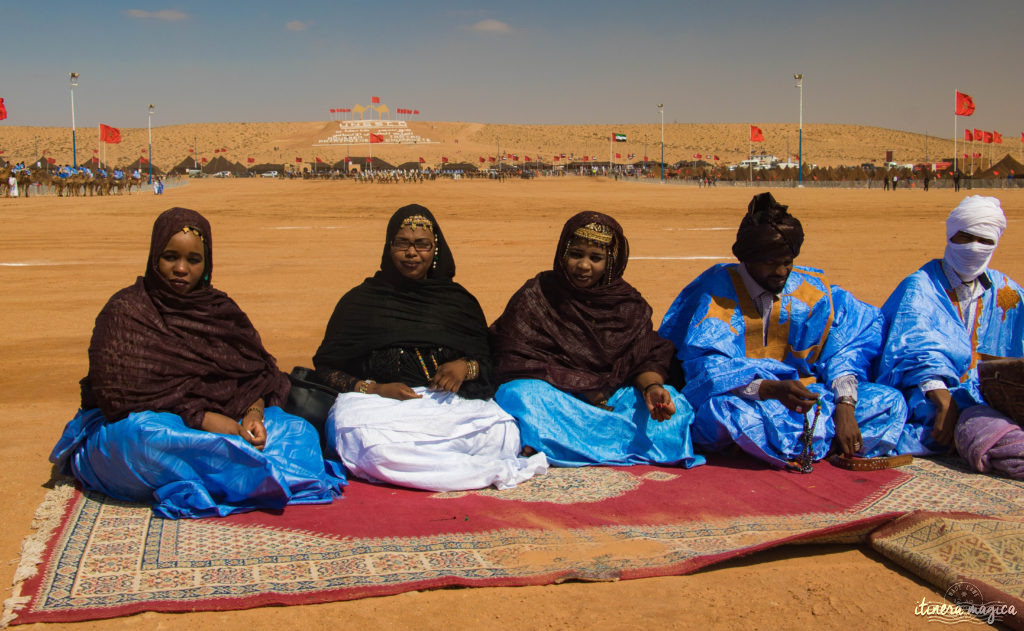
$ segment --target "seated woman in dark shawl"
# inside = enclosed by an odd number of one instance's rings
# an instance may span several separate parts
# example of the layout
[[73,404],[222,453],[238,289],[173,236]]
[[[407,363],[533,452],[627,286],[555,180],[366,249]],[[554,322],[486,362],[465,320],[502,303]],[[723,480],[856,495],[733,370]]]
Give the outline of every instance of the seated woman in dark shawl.
[[152,503],[154,512],[168,518],[218,516],[255,509],[277,509],[289,504],[331,502],[344,484],[343,472],[326,473],[315,428],[301,418],[283,413],[278,406],[286,399],[290,382],[277,368],[246,315],[226,294],[212,287],[212,236],[209,223],[196,211],[174,207],[159,216],[154,225],[145,276],[110,299],[97,318],[89,350],[89,375],[82,380],[82,409],[66,427],[50,458],[63,473],[74,475],[85,487],[118,499]]
[[652,309],[638,291],[621,278],[629,257],[628,243],[618,223],[608,215],[584,211],[569,219],[563,228],[555,254],[553,269],[539,273],[512,296],[503,314],[491,326],[496,378],[501,382],[495,401],[518,420],[524,446],[547,454],[550,462],[559,466],[654,464],[671,464],[690,467],[705,463],[703,457],[693,453],[689,429],[694,413],[685,398],[665,382],[674,350],[672,343],[658,336],[651,325]]
[[379,272],[341,297],[327,326],[324,339],[313,359],[316,379],[341,391],[327,421],[327,442],[351,473],[364,478],[417,488],[444,491],[489,487],[508,488],[548,468],[544,457],[519,458],[520,444],[516,422],[495,404],[486,321],[476,298],[454,281],[455,267],[453,255],[434,216],[424,206],[410,205],[397,210],[388,223]]

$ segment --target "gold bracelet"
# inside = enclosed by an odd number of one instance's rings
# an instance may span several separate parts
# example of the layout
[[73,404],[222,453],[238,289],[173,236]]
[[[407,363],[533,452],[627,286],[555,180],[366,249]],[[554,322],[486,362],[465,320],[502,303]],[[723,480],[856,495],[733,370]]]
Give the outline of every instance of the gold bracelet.
[[479,364],[476,360],[472,360],[463,358],[467,365],[467,373],[465,379],[466,381],[475,380],[479,375]]

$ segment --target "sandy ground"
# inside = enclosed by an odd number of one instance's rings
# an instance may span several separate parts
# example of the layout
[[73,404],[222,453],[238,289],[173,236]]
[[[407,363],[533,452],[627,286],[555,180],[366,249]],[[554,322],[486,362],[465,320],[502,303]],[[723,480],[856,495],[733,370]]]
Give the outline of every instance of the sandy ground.
[[[662,129],[653,116],[650,124],[566,125],[510,125],[463,122],[409,121],[411,131],[430,143],[411,145],[374,144],[371,155],[394,165],[423,158],[425,167],[440,167],[442,155],[452,162],[468,162],[479,166],[479,159],[503,153],[516,154],[524,165],[526,157],[551,163],[555,154],[586,156],[607,162],[610,150],[622,154],[617,163],[637,162],[647,155],[652,162],[659,160]],[[275,163],[308,168],[318,158],[331,165],[348,156],[368,156],[370,145],[313,146],[334,134],[339,124],[329,121],[302,122],[232,123],[201,123],[153,127],[152,152],[155,166],[167,170],[189,157],[213,159],[221,156],[244,165],[251,156],[256,164]],[[953,139],[882,128],[842,124],[805,123],[803,131],[804,164],[821,166],[858,165],[866,161],[881,165],[888,150],[893,151],[893,159],[900,164],[942,160],[955,155]],[[749,123],[706,124],[673,122],[668,118],[664,127],[665,159],[669,164],[702,156],[710,163],[737,164],[752,152],[796,159],[799,143],[797,122],[750,122],[761,127],[766,142],[751,144]],[[71,128],[14,126],[10,120],[0,124],[0,157],[14,162],[36,160],[45,153],[59,164],[72,164]],[[147,154],[150,148],[148,129],[119,126],[123,142],[99,147],[96,128],[78,127],[76,158],[80,164],[92,158],[96,149],[107,152],[99,158],[111,164],[126,165]],[[982,153],[987,163],[998,160],[1008,153],[1020,161],[1022,145],[1008,139],[1005,145],[975,145],[966,149],[960,141],[956,153]],[[628,141],[608,147],[611,133],[625,133]]]
[[[46,455],[78,404],[77,382],[87,371],[86,351],[95,315],[111,294],[143,272],[152,222],[157,213],[175,204],[198,209],[212,221],[215,243],[214,285],[228,292],[248,313],[282,369],[309,364],[337,297],[377,269],[387,216],[399,206],[416,201],[437,215],[456,256],[459,280],[479,298],[489,319],[495,318],[520,283],[551,264],[561,223],[577,210],[600,209],[623,223],[633,256],[625,275],[651,302],[658,322],[678,290],[715,259],[727,260],[735,229],[755,188],[719,188],[714,190],[560,177],[554,180],[373,185],[339,182],[201,180],[164,194],[80,199],[0,199],[0,290],[3,295],[0,385],[0,456],[4,501],[0,511],[0,584],[10,585],[20,546],[52,472]],[[221,613],[153,614],[75,625],[79,629],[220,627],[225,630],[287,628],[448,628],[456,625],[545,628],[844,628],[848,627],[935,628],[913,610],[922,599],[939,600],[942,594],[870,551],[841,546],[807,546],[771,551],[694,575],[598,584],[442,590],[321,605]],[[807,239],[799,263],[824,268],[833,282],[878,306],[902,277],[942,252],[945,215],[961,198],[950,191],[794,190],[774,191],[804,223]],[[1010,224],[992,266],[1024,280],[1024,191],[1002,196]]]

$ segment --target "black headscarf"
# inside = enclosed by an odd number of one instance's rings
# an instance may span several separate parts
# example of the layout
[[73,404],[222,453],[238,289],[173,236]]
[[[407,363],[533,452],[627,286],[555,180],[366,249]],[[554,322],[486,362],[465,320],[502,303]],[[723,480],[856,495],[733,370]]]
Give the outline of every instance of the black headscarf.
[[[189,426],[198,427],[206,410],[239,419],[250,404],[263,397],[267,406],[283,404],[289,389],[289,379],[277,369],[274,358],[265,350],[258,335],[245,313],[224,293],[210,286],[212,267],[212,235],[209,222],[198,212],[183,208],[172,208],[159,215],[154,224],[145,274],[135,284],[116,293],[98,315],[89,349],[89,376],[82,380],[83,408],[99,406],[108,420],[116,421],[133,412],[152,410],[178,413]],[[205,270],[199,284],[187,294],[178,294],[158,271],[159,258],[172,236],[186,228],[198,232],[204,242]]]
[[778,204],[770,193],[763,193],[753,197],[748,206],[748,211],[741,222],[732,251],[738,260],[753,262],[771,260],[780,256],[798,257],[804,238],[804,234],[800,222],[787,212],[789,206]]
[[[512,296],[504,312],[491,327],[496,376],[499,382],[525,378],[541,379],[561,389],[576,393],[600,391],[609,394],[641,372],[654,371],[665,377],[674,351],[672,343],[658,336],[651,325],[652,309],[640,293],[622,278],[628,259],[628,243],[619,224],[609,216],[594,212],[582,212],[567,220],[559,238],[552,269],[538,274]],[[608,245],[610,273],[599,285],[580,289],[571,283],[565,268],[565,253],[577,230],[589,224],[597,224],[611,230],[613,240]]]
[[[492,395],[491,364],[486,322],[478,301],[462,286],[454,282],[455,264],[452,253],[434,216],[424,206],[413,204],[398,209],[390,219],[384,241],[380,269],[376,274],[348,292],[339,300],[327,326],[324,338],[312,361],[318,371],[338,370],[360,378],[373,376],[360,373],[368,356],[374,351],[383,349],[439,346],[455,350],[481,365],[478,379],[464,382],[458,394],[473,398],[486,398]],[[429,219],[433,226],[436,261],[424,279],[414,280],[403,276],[393,263],[390,245],[404,220],[416,214]]]

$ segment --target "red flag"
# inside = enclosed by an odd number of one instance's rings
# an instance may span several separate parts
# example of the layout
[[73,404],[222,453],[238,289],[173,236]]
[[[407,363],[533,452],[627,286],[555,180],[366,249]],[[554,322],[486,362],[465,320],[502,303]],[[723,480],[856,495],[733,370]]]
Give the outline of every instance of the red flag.
[[346,162],[344,163],[350,163],[351,161],[350,157],[345,157],[344,161]]
[[140,164],[147,164],[149,163],[148,159],[144,157],[140,157]]
[[296,157],[295,160],[296,163],[302,163],[303,159],[300,157]]
[[6,119],[7,117],[7,112],[6,107],[4,104],[4,99],[0,97],[0,120]]
[[643,158],[643,161],[646,162],[648,161],[648,156],[645,155]]
[[589,161],[589,157],[587,156],[583,156],[583,161],[585,162]]
[[[495,158],[496,157],[489,157],[489,162],[493,162],[492,163],[496,161]],[[1022,137],[1024,137],[1024,133],[1022,133]]]
[[220,149],[215,149],[214,151],[215,155],[216,153],[220,153]]
[[615,157],[616,159],[620,159],[621,158],[621,154],[619,153],[615,153]]
[[1021,135],[1021,142],[1024,143],[1024,132],[1022,132]]
[[972,98],[967,94],[956,91],[955,115],[962,116],[971,116],[975,110],[975,105]]
[[553,161],[557,162],[560,159],[558,155],[554,155],[556,156],[553,156]]
[[148,153],[147,152],[147,150],[145,149],[141,149],[141,153],[144,154]]
[[247,159],[247,163],[251,164],[255,163],[255,158],[253,157],[248,157]]
[[317,157],[315,157],[315,162],[317,163],[321,163],[323,162],[321,158]]
[[121,142],[121,137],[119,129],[104,124],[100,124],[100,140],[107,143],[116,144]]
[[414,110],[413,113],[414,115],[418,115],[419,114],[419,110],[417,109],[418,110]]
[[994,175],[999,176],[999,171],[994,170],[993,173]]
[[226,148],[222,148],[221,151],[223,153],[225,153],[229,150]]
[[713,159],[716,161],[719,161],[720,160],[719,156],[715,155]]
[[528,162],[532,161],[530,157],[528,156],[523,156],[525,157],[525,161]]
[[993,132],[993,142],[1000,144],[1002,143],[1002,137],[1000,133],[998,132]]
[[[92,150],[94,154],[97,154],[98,152],[98,150],[96,149],[94,149]],[[190,152],[193,150],[189,150]]]
[[381,102],[380,101],[379,97],[375,96],[372,96],[371,99],[372,104],[378,104]]
[[987,144],[991,144],[993,141],[993,136],[992,132],[984,131],[983,134],[983,143]]
[[208,162],[208,159],[204,157],[202,157],[201,160],[201,162],[205,164],[206,163]]
[[330,113],[336,113],[338,110],[335,108],[330,108]]
[[982,155],[981,152],[976,152],[978,153],[974,153],[973,156],[975,158],[981,158]]
[[965,136],[964,138],[965,142],[972,142],[973,140],[973,135],[971,131],[972,130],[967,129],[966,128],[964,132]]
[[383,143],[385,138],[381,135],[370,133],[369,136],[369,142],[372,144],[379,143]]
[[973,132],[974,140],[979,142],[983,140],[983,133],[980,129],[975,128]]
[[442,163],[446,163],[448,162],[448,158],[443,156],[442,157],[441,159]]
[[423,157],[419,157],[419,163],[425,163],[425,159]]
[[752,125],[750,127],[750,142],[764,142],[763,132],[759,127]]
[[485,162],[485,158],[483,157],[479,157],[478,159],[480,163],[484,163]]
[[56,163],[56,159],[51,157],[52,158],[47,158],[47,162],[50,164],[54,164]]
[[693,158],[698,159],[702,158],[701,157],[701,154],[693,154]]

